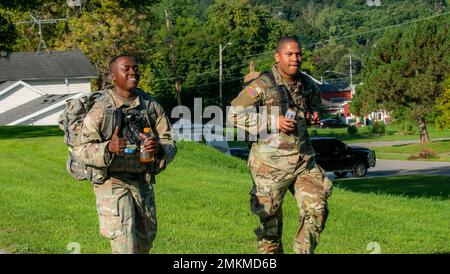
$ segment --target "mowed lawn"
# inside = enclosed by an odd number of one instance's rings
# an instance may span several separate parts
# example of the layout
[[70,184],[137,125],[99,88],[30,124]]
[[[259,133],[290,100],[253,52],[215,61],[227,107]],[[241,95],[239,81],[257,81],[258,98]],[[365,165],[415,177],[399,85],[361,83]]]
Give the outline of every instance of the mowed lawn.
[[[349,136],[347,132],[347,128],[329,128],[325,129],[310,127],[308,130],[310,136],[325,137],[335,137],[347,143],[356,142],[364,142],[387,141],[414,140],[420,140],[420,136],[417,129],[415,129],[414,134],[408,135],[402,134],[401,129],[395,126],[386,126],[385,134],[372,133],[370,130],[370,127],[358,127],[358,133],[354,136]],[[431,125],[428,125],[427,127],[430,139],[437,138],[450,138],[450,129],[438,130]]]
[[[73,180],[65,170],[66,150],[61,133],[56,127],[0,127],[0,249],[17,253],[69,253],[68,244],[80,243],[81,253],[110,253],[109,242],[99,235],[94,196],[89,182]],[[248,200],[251,182],[245,162],[220,153],[211,148],[191,142],[179,142],[177,158],[164,172],[157,176],[156,195],[158,222],[158,234],[151,253],[256,253],[253,230],[258,224],[258,218],[250,212]],[[369,253],[368,244],[374,242],[380,245],[382,253],[450,253],[450,228],[449,177],[439,176],[409,176],[384,178],[336,181],[333,196],[329,199],[330,215],[316,253]],[[297,210],[294,199],[289,194],[284,205],[284,232],[283,237],[286,253],[292,253],[292,242],[297,224]]]
[[376,152],[377,158],[383,159],[406,160],[412,155],[416,155],[423,151],[432,151],[435,155],[430,158],[418,158],[415,160],[425,161],[423,160],[432,161],[441,161],[450,162],[450,140],[445,140],[443,141],[435,141],[431,143],[427,144],[418,144],[398,145],[387,147],[372,147]]

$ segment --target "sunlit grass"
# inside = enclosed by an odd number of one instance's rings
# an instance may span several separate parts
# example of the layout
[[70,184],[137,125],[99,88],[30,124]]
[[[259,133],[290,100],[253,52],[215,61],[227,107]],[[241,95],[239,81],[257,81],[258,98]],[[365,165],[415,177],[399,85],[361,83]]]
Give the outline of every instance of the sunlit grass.
[[[68,253],[67,245],[72,242],[80,243],[82,253],[111,253],[108,241],[99,235],[94,196],[90,182],[73,180],[65,170],[66,150],[62,136],[45,137],[21,138],[0,138],[0,248],[9,252],[24,253]],[[164,172],[157,176],[156,197],[158,220],[158,233],[152,253],[256,253],[253,230],[258,224],[258,218],[250,212],[248,203],[251,180],[244,161],[222,154],[211,148],[191,142],[179,142],[177,158]],[[450,210],[447,176],[409,176],[404,180],[386,178],[340,181],[329,201],[330,215],[316,253],[369,253],[366,246],[372,241],[380,244],[382,253],[450,253],[449,230]],[[293,197],[288,195],[283,207],[285,224],[283,237],[286,252],[293,253],[292,244],[297,224],[297,209]],[[38,136],[39,129],[33,129]]]

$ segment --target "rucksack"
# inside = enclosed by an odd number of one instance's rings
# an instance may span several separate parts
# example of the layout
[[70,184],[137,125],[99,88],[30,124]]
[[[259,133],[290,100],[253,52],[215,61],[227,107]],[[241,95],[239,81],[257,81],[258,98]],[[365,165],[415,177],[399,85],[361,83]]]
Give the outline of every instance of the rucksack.
[[[90,174],[91,170],[87,166],[77,159],[73,153],[73,149],[81,132],[82,125],[85,117],[95,103],[102,100],[109,101],[109,103],[115,110],[114,101],[105,89],[101,91],[86,93],[79,97],[72,99],[66,101],[66,106],[64,110],[58,118],[59,127],[64,131],[64,141],[68,148],[68,155],[66,163],[67,170],[76,180],[83,180],[91,178]],[[153,130],[155,130],[156,114],[155,112],[154,101],[152,97],[144,94],[143,90],[137,90],[141,106],[140,107],[141,112],[145,113],[145,116]],[[109,115],[115,115],[114,124],[108,125],[112,130],[119,125],[115,122],[122,120],[117,119],[117,110],[113,113],[109,113]]]

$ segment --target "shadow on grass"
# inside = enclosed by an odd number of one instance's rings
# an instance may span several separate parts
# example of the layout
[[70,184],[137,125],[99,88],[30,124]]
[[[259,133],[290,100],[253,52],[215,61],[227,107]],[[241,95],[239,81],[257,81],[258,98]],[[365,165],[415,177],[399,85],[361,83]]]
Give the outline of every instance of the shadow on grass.
[[24,138],[42,137],[57,136],[63,136],[63,131],[57,126],[0,126],[0,139]]
[[334,186],[354,192],[388,194],[395,195],[399,195],[407,197],[430,197],[445,200],[450,199],[450,185],[449,183],[450,177],[446,176],[398,176],[394,177],[385,177],[361,179],[343,180],[335,181]]

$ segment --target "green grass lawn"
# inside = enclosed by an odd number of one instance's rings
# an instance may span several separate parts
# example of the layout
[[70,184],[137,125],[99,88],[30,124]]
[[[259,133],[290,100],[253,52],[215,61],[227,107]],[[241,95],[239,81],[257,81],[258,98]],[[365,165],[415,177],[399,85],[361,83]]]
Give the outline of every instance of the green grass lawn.
[[[365,142],[388,141],[415,140],[420,140],[420,136],[418,134],[408,135],[401,134],[401,130],[396,127],[392,126],[386,126],[386,134],[377,134],[371,133],[368,127],[358,127],[358,133],[354,136],[349,136],[347,133],[347,128],[339,128],[323,129],[311,127],[308,130],[311,137],[334,137],[340,139],[346,143],[357,142]],[[450,138],[450,130],[448,129],[443,130],[439,131],[432,126],[428,126],[428,130],[430,138]],[[234,142],[230,142],[230,146],[247,147],[246,143],[244,142],[232,141]],[[232,129],[234,130],[236,136],[236,129]]]
[[417,154],[425,149],[430,149],[436,154],[436,158],[425,159],[421,158],[416,160],[424,161],[422,160],[431,161],[443,161],[450,162],[450,139],[445,141],[436,141],[429,144],[416,144],[402,145],[398,145],[387,147],[372,147],[376,152],[377,158],[384,159],[407,160],[409,156]]
[[[407,135],[401,134],[401,130],[396,127],[392,126],[387,126],[385,134],[377,134],[371,133],[368,127],[358,127],[358,133],[354,136],[348,136],[347,132],[347,128],[340,128],[324,129],[312,128],[312,127],[308,129],[310,136],[327,137],[335,137],[345,142],[364,142],[387,141],[412,140],[420,140],[419,134]],[[430,138],[450,138],[450,131],[449,129],[438,131],[432,126],[428,126],[428,130]],[[317,135],[314,134],[313,131],[317,131]]]
[[[99,235],[94,196],[90,182],[73,180],[65,170],[66,150],[61,132],[51,127],[0,127],[0,248],[14,253],[69,253],[67,247],[70,242],[80,243],[82,253],[110,253],[109,242]],[[245,162],[220,153],[211,148],[190,142],[179,142],[177,158],[164,172],[157,176],[156,197],[158,220],[158,233],[152,253],[255,253],[255,237],[252,231],[258,224],[258,218],[250,212],[248,200],[251,183]],[[329,201],[330,215],[316,253],[369,253],[366,246],[373,241],[380,244],[382,253],[450,253],[450,209],[448,176],[407,176],[358,180],[340,180],[336,182],[333,194]],[[297,211],[293,197],[289,194],[283,207],[285,221],[283,238],[286,252],[292,253],[292,242],[297,224]]]

